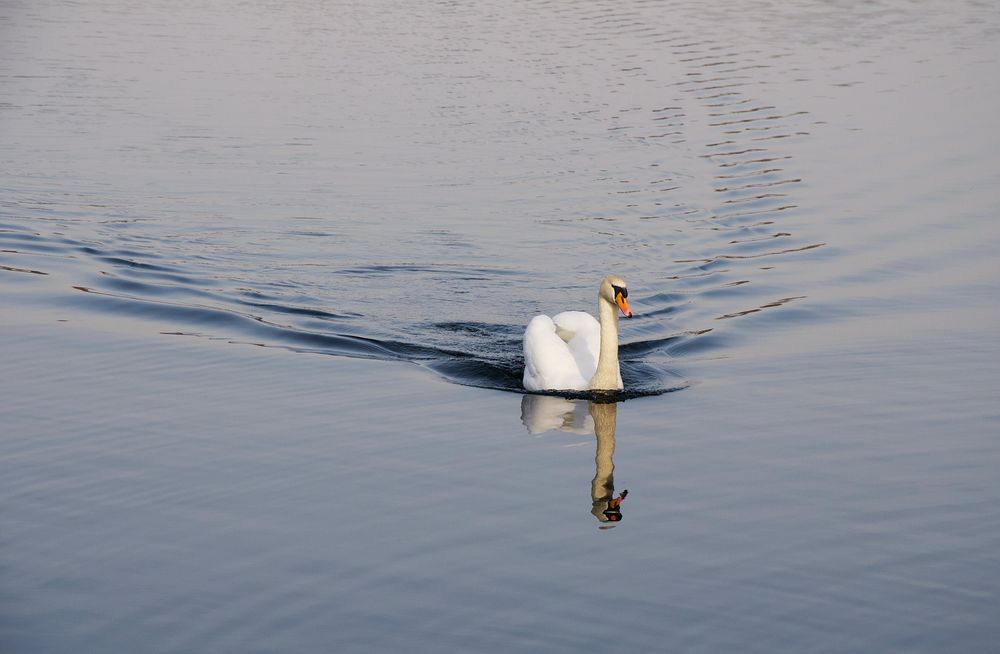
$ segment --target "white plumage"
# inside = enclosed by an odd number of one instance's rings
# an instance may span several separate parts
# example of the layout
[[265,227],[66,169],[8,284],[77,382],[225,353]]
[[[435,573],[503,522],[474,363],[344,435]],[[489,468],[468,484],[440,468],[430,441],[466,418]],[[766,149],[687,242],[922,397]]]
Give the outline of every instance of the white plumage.
[[552,389],[567,390],[586,390],[596,370],[600,347],[600,323],[589,314],[579,311],[566,311],[551,317],[544,315],[535,316],[528,324],[524,338],[525,362],[524,385],[527,390],[535,391]]
[[[557,390],[619,390],[623,388],[618,361],[618,321],[615,303],[627,317],[631,317],[627,300],[627,291],[624,281],[613,276],[603,280],[598,301],[598,311],[601,321],[582,311],[565,311],[553,317],[538,314],[529,322],[524,335],[525,368],[523,378],[524,388],[530,391]],[[602,361],[602,346],[608,349]]]

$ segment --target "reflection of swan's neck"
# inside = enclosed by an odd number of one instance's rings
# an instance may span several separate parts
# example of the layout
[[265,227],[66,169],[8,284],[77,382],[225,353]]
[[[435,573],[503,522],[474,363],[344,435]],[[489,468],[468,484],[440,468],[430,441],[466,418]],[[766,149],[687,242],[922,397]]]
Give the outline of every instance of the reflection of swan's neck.
[[594,420],[594,428],[597,441],[595,459],[595,475],[592,481],[592,500],[596,516],[598,510],[603,511],[614,495],[614,485],[613,474],[614,470],[613,457],[615,446],[616,414],[617,405],[613,403],[600,404],[591,402],[589,406],[589,411]]
[[618,354],[618,317],[615,307],[602,296],[599,296],[598,307],[600,326],[600,350],[596,371],[590,382],[590,390],[621,390]]

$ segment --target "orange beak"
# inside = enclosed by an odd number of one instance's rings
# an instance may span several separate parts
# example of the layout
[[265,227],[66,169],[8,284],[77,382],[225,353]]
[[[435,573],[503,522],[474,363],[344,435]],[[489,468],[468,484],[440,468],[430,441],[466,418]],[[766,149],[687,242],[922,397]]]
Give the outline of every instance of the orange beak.
[[630,311],[627,299],[621,293],[617,293],[615,299],[618,306],[626,318],[632,318],[632,312]]

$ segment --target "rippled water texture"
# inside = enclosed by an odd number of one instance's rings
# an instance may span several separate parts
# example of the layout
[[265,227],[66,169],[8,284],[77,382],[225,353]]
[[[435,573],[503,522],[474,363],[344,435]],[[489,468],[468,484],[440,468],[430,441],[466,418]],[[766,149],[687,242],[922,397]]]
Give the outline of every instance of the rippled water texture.
[[[660,8],[547,6],[542,23],[530,4],[491,11],[442,6],[387,17],[385,7],[338,9],[301,5],[283,11],[194,13],[182,28],[163,30],[159,10],[108,6],[38,28],[41,16],[21,7],[11,49],[29,54],[32,35],[62,43],[63,55],[29,56],[7,80],[12,97],[36,98],[46,110],[8,106],[6,128],[21,153],[43,161],[17,160],[8,205],[15,214],[4,235],[5,248],[20,254],[42,253],[73,269],[72,287],[91,296],[74,301],[97,311],[139,315],[182,325],[181,333],[353,356],[418,361],[461,383],[511,389],[520,388],[520,334],[533,312],[573,307],[595,311],[597,283],[606,271],[631,279],[638,316],[624,335],[625,376],[632,389],[655,391],[684,386],[669,357],[713,347],[731,319],[801,301],[806,289],[783,293],[765,274],[777,263],[826,246],[819,236],[798,230],[804,172],[793,155],[822,121],[803,107],[770,98],[766,88],[787,73],[774,65],[790,52],[747,51],[705,35],[647,25],[670,15]],[[82,50],[91,61],[72,60]]]
[[[1000,385],[1000,226],[1000,13],[991,2],[698,2],[265,3],[61,2],[0,1],[0,352],[4,360],[0,535],[0,642],[16,651],[182,651],[989,651],[996,646],[1000,537]],[[623,403],[518,394],[521,390],[523,327],[534,314],[596,309],[597,283],[610,272],[628,279],[633,319],[621,322]]]

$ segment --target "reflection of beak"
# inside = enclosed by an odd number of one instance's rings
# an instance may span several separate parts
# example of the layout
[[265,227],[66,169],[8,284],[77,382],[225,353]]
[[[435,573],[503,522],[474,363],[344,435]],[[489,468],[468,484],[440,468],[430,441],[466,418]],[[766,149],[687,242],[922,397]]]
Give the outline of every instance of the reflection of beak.
[[612,499],[608,502],[607,509],[603,511],[603,514],[608,521],[617,522],[622,520],[622,515],[620,507],[622,502],[628,494],[628,490],[623,490],[619,497]]
[[632,318],[632,313],[629,308],[628,302],[622,293],[618,292],[615,297],[616,303],[626,318]]

